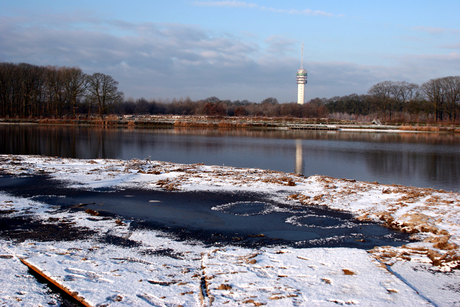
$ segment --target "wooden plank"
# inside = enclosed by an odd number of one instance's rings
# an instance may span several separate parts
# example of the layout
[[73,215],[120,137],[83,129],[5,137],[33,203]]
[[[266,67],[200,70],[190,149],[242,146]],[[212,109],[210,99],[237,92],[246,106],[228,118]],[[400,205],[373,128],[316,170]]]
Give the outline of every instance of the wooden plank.
[[42,277],[50,283],[74,299],[81,304],[86,307],[93,307],[92,305],[85,301],[84,297],[79,296],[77,292],[73,292],[71,291],[66,287],[62,285],[58,282],[33,265],[24,259],[20,258],[18,259],[31,270],[37,274]]

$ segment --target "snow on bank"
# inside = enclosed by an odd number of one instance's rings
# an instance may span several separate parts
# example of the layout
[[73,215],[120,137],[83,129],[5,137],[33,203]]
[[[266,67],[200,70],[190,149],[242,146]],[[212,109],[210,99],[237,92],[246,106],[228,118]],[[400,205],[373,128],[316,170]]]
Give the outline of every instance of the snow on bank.
[[16,216],[27,214],[38,216],[45,221],[52,219],[65,219],[76,223],[76,227],[89,227],[103,234],[108,231],[114,236],[123,237],[141,244],[134,249],[101,243],[97,236],[85,240],[50,242],[26,241],[19,244],[2,240],[0,250],[2,263],[7,270],[1,269],[0,282],[9,287],[0,289],[0,302],[6,306],[45,306],[54,300],[44,293],[43,287],[33,282],[17,259],[24,258],[58,282],[85,299],[92,306],[265,306],[336,306],[337,304],[411,306],[429,305],[429,301],[372,259],[366,251],[356,249],[332,248],[298,249],[281,247],[254,249],[231,247],[205,247],[196,242],[177,242],[162,233],[154,231],[140,231],[130,232],[127,225],[116,224],[115,220],[90,216],[83,212],[70,213],[53,211],[48,206],[25,199],[0,194],[1,206],[14,207]]
[[[458,271],[451,269],[458,266],[459,220],[460,194],[428,189],[386,185],[320,176],[305,177],[272,171],[215,166],[175,164],[148,160],[83,160],[28,156],[0,156],[0,172],[20,175],[47,174],[81,189],[91,189],[105,187],[141,187],[147,189],[265,191],[294,204],[318,205],[351,212],[360,219],[380,221],[390,227],[414,233],[414,242],[402,247],[376,247],[370,252],[348,248],[330,248],[298,249],[285,247],[252,249],[232,247],[216,248],[206,247],[196,242],[178,242],[158,231],[130,231],[127,220],[122,223],[100,217],[89,216],[82,212],[62,212],[31,200],[0,193],[0,209],[12,216],[28,215],[45,221],[66,220],[81,228],[93,229],[97,234],[84,240],[52,242],[26,241],[20,243],[0,240],[0,261],[3,268],[0,274],[0,282],[10,286],[0,290],[0,302],[4,305],[45,305],[54,299],[43,293],[43,288],[24,274],[25,270],[16,257],[23,257],[73,291],[77,292],[94,306],[119,306],[123,305],[144,306],[234,306],[238,305],[259,306],[334,306],[338,304],[419,306],[426,305],[451,306],[460,303]],[[108,234],[138,243],[135,247],[128,248],[100,242],[97,237]]]

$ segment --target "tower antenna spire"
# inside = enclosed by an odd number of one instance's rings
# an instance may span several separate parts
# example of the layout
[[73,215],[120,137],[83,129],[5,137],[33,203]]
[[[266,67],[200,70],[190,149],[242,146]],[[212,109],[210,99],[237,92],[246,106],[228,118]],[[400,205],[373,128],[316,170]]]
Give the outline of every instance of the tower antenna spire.
[[304,44],[302,41],[301,48],[301,69],[303,69],[303,60],[304,48]]

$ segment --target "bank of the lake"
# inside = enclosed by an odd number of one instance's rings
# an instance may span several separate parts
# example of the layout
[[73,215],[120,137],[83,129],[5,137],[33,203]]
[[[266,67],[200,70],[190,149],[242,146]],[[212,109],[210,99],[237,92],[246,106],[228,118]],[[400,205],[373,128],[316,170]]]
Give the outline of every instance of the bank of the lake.
[[389,131],[393,132],[400,131],[443,132],[454,133],[460,133],[460,125],[456,124],[436,123],[381,123],[375,120],[369,123],[346,120],[340,120],[324,118],[302,118],[256,117],[192,116],[164,115],[127,115],[123,116],[109,115],[102,118],[94,116],[90,117],[82,116],[76,118],[67,116],[50,118],[4,118],[0,119],[0,123],[16,124],[21,123],[51,125],[83,125],[111,127],[130,127],[147,128],[170,127],[196,127],[221,128],[270,129],[317,130],[358,130],[384,132]]

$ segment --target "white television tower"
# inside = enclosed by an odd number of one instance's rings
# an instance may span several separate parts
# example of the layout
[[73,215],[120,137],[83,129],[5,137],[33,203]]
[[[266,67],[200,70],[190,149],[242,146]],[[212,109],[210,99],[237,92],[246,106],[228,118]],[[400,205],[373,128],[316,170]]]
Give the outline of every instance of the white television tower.
[[297,103],[300,104],[304,104],[305,96],[305,85],[307,82],[307,72],[303,67],[303,44],[302,42],[301,65],[300,69],[298,69],[296,78],[298,86],[298,96]]

